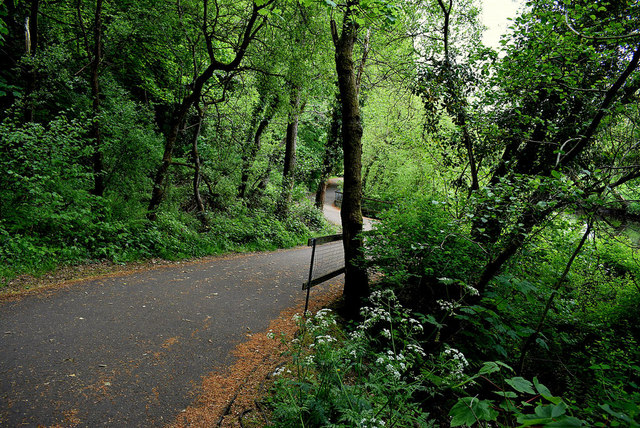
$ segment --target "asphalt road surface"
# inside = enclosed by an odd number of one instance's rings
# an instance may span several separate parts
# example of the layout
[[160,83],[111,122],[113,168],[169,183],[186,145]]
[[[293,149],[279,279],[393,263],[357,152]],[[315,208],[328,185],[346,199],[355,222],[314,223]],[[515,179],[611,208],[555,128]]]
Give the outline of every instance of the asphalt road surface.
[[[335,206],[336,192],[338,182],[342,180],[341,178],[332,178],[329,179],[325,197],[324,214],[328,221],[336,225],[341,225],[340,209]],[[375,220],[365,217],[363,220],[363,230],[367,231],[372,229],[372,225]]]
[[[255,254],[210,258],[199,261],[166,266],[130,274],[88,280],[63,288],[27,296],[17,301],[0,302],[0,426],[86,426],[143,427],[163,425],[170,422],[194,400],[202,377],[215,368],[223,367],[235,361],[230,352],[252,332],[263,331],[280,312],[304,299],[301,283],[307,279],[310,248],[302,248]],[[336,184],[334,180],[328,188],[325,212],[330,221],[339,224],[339,210],[333,206]]]
[[127,275],[85,281],[64,289],[28,296],[19,301],[0,303],[0,426],[70,425],[91,426],[156,426],[171,422],[178,413],[189,405],[203,376],[216,367],[224,366],[234,361],[229,352],[251,332],[263,331],[281,311],[305,298],[300,286],[306,277],[310,255],[308,247],[289,250],[218,258],[154,269]]
[[[202,377],[215,368],[223,367],[235,361],[230,352],[252,332],[263,331],[279,313],[304,299],[301,283],[307,279],[310,248],[301,248],[256,254],[216,257],[115,276],[83,281],[67,287],[26,296],[20,300],[0,302],[0,426],[86,426],[143,427],[163,425],[172,421],[194,398]],[[336,180],[328,188],[325,213],[330,221],[339,224],[339,210],[333,206]]]

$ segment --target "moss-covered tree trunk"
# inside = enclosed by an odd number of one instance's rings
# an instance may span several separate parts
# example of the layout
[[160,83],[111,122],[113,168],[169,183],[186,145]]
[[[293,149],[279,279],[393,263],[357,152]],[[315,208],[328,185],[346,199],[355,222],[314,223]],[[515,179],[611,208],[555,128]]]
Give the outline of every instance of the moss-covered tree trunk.
[[299,117],[301,110],[300,106],[301,94],[301,88],[295,87],[292,92],[291,97],[291,111],[289,115],[285,141],[285,152],[283,174],[283,180],[281,196],[278,202],[277,212],[280,217],[286,217],[291,203],[291,195],[294,182],[294,177],[296,162],[297,141],[299,121]]
[[369,294],[369,284],[366,269],[357,262],[363,259],[363,243],[359,236],[363,227],[362,206],[362,186],[361,167],[362,145],[361,140],[363,132],[360,115],[356,72],[353,59],[353,50],[356,40],[358,26],[351,15],[358,5],[358,1],[349,1],[345,10],[341,34],[339,35],[335,21],[331,20],[331,28],[335,49],[335,59],[341,100],[342,114],[342,139],[344,155],[344,189],[341,216],[346,267],[344,297],[347,310],[354,311],[360,307],[362,298]]

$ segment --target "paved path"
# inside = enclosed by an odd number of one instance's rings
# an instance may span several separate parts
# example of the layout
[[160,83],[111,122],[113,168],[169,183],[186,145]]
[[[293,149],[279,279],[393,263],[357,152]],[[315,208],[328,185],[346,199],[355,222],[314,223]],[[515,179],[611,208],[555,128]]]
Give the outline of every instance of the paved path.
[[[340,209],[335,206],[336,192],[338,182],[342,180],[342,178],[333,178],[329,179],[325,197],[324,214],[328,221],[337,225],[341,225]],[[375,220],[365,217],[363,219],[363,230],[367,231],[372,229],[372,225]]]
[[305,247],[284,251],[217,258],[155,269],[123,276],[85,281],[68,288],[27,297],[19,301],[0,303],[0,426],[74,425],[87,426],[158,426],[170,421],[191,402],[202,377],[214,368],[233,362],[229,352],[251,332],[262,331],[284,309],[301,300],[305,294],[300,289],[308,268],[309,249]]
[[[212,258],[123,275],[83,281],[66,288],[27,296],[21,300],[0,302],[0,426],[90,426],[137,427],[160,426],[170,422],[191,403],[203,376],[216,367],[223,367],[234,361],[230,353],[251,332],[263,331],[281,311],[301,301],[305,297],[300,286],[307,276],[310,248],[303,248],[256,254]],[[334,205],[336,180],[328,188],[325,212],[329,220],[339,224],[339,211]]]
[[[216,367],[222,367],[234,361],[230,353],[251,332],[263,331],[282,310],[292,306],[305,298],[300,286],[307,276],[310,249],[304,247],[276,252],[213,258],[130,274],[84,281],[67,288],[28,296],[19,301],[0,303],[0,426],[43,426],[59,425],[133,427],[159,426],[169,422],[194,399],[202,377]],[[340,224],[339,210],[333,206],[336,181],[328,189],[325,210],[328,220]]]

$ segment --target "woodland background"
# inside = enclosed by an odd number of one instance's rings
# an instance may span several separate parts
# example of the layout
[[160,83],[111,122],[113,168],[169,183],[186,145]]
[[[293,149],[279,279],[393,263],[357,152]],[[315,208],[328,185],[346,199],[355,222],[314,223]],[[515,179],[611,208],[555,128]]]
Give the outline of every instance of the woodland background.
[[[4,284],[21,273],[42,274],[59,266],[107,259],[118,263],[155,257],[171,259],[300,245],[312,234],[329,232],[320,210],[327,177],[344,174],[343,226],[347,253],[346,315],[357,320],[338,327],[323,314],[293,353],[312,358],[275,392],[272,409],[282,425],[481,424],[569,426],[637,426],[640,420],[638,237],[640,158],[639,97],[640,7],[636,1],[529,1],[503,40],[500,52],[482,45],[478,4],[471,0],[399,0],[295,1],[5,0],[0,6],[0,274]],[[362,234],[362,195],[392,202],[373,231]],[[360,300],[377,290],[367,304]],[[316,192],[316,205],[306,195]],[[372,272],[380,280],[369,285]]]

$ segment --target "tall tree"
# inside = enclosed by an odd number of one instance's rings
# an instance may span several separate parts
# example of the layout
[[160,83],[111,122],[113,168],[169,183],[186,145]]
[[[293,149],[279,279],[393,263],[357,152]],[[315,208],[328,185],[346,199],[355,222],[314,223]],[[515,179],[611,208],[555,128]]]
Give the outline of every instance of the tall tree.
[[359,26],[355,18],[359,4],[359,0],[349,0],[344,4],[342,27],[340,31],[334,18],[330,22],[335,51],[335,59],[342,114],[342,141],[344,157],[344,189],[341,216],[346,267],[344,292],[345,304],[350,311],[359,308],[361,299],[369,294],[369,281],[366,269],[362,266],[363,256],[363,244],[360,235],[363,228],[362,203],[362,181],[361,174],[362,138],[363,130],[361,122],[356,70],[353,57]]
[[[495,76],[500,90],[492,105],[500,131],[492,136],[501,149],[497,163],[493,167],[488,185],[487,197],[476,209],[476,239],[491,249],[490,257],[478,281],[478,288],[482,291],[493,277],[523,244],[532,231],[553,212],[566,206],[575,206],[581,201],[601,193],[604,183],[581,172],[597,170],[592,160],[599,144],[598,134],[616,121],[615,117],[622,107],[632,99],[640,88],[640,35],[637,31],[638,6],[636,2],[623,2],[605,5],[578,5],[537,1],[530,4],[531,9],[517,20],[515,33]],[[569,190],[564,188],[563,177],[568,177],[572,184]],[[624,17],[637,17],[628,21]]]
[[325,197],[329,176],[336,168],[339,153],[340,137],[340,122],[341,118],[340,109],[340,101],[337,93],[335,100],[331,105],[331,119],[323,156],[323,162],[318,186],[315,197],[315,206],[320,209],[324,209]]
[[[91,62],[90,73],[93,117],[90,135],[93,141],[93,166],[94,186],[92,193],[97,196],[103,196],[105,188],[104,156],[102,150],[102,136],[100,126],[100,86],[99,73],[100,67],[103,57],[103,53],[102,45],[103,41],[102,8],[103,0],[96,0],[94,16],[93,39],[93,50],[87,46],[87,52]],[[79,4],[78,6],[79,20],[82,26],[82,18]]]
[[291,201],[291,194],[294,183],[294,176],[296,165],[296,157],[298,134],[299,122],[301,111],[301,87],[294,86],[291,91],[290,100],[290,109],[288,117],[285,140],[285,151],[283,171],[283,179],[282,190],[277,209],[279,215],[283,217],[287,215]]
[[[477,155],[477,143],[474,137],[473,118],[470,112],[470,98],[477,96],[477,84],[480,79],[477,65],[473,62],[483,50],[480,43],[479,9],[473,0],[436,0],[434,4],[425,6],[424,17],[421,33],[430,35],[420,41],[421,56],[423,60],[420,69],[417,91],[422,97],[426,108],[428,130],[434,133],[442,114],[447,113],[457,128],[459,139],[451,141],[453,147],[446,147],[446,152],[453,152],[454,156],[444,152],[445,158],[452,164],[463,163],[463,171],[457,182],[463,184],[467,169],[469,177],[468,189],[470,194],[479,189],[479,171]],[[461,160],[457,161],[452,159],[458,153]]]
[[[202,9],[202,29],[201,36],[205,44],[207,55],[207,65],[194,79],[188,91],[172,116],[165,144],[162,161],[156,172],[147,216],[150,220],[154,220],[158,217],[156,212],[165,195],[165,185],[179,132],[190,110],[200,98],[207,83],[217,72],[227,73],[237,69],[246,55],[248,47],[267,22],[263,12],[272,5],[275,0],[261,1],[259,5],[255,2],[251,2],[251,9],[247,17],[229,17],[226,11],[221,9],[220,5],[216,3],[213,11],[209,11],[209,0],[203,0]],[[224,24],[230,25],[232,33],[224,35],[227,44],[223,49],[218,46],[221,36],[218,32]],[[230,41],[232,37],[237,37],[237,42]]]
[[[249,183],[250,172],[251,168],[255,161],[261,146],[261,142],[262,136],[266,130],[277,111],[279,100],[278,94],[261,94],[252,112],[251,124],[247,132],[246,140],[242,149],[242,157],[241,176],[240,183],[238,187],[238,196],[243,199],[246,197]],[[270,102],[266,99],[270,97],[272,98]]]

